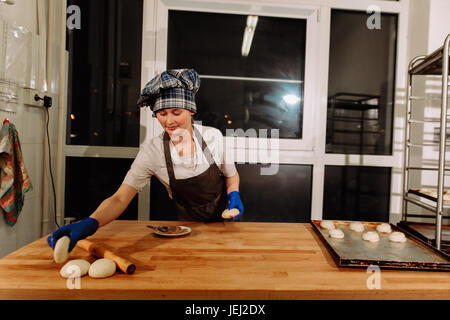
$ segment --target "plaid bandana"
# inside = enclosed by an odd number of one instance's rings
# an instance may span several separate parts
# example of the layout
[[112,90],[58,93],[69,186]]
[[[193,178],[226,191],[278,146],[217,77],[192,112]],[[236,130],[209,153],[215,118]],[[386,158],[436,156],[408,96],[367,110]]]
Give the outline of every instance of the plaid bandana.
[[138,103],[139,107],[149,106],[154,113],[160,110],[168,108],[179,108],[186,109],[195,113],[197,112],[195,97],[200,85],[200,77],[194,69],[177,69],[173,70],[167,70],[153,78],[150,82],[147,83],[140,96]]

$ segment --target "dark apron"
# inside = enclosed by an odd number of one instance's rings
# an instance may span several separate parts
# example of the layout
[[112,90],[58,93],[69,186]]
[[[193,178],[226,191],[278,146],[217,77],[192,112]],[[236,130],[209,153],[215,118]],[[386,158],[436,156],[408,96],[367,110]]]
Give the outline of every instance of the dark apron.
[[169,144],[171,139],[166,131],[164,135],[164,151],[170,186],[178,217],[179,220],[188,221],[200,221],[204,222],[223,221],[221,214],[227,208],[226,189],[226,185],[224,176],[217,166],[206,144],[197,129],[193,128],[198,141],[202,141],[202,150],[210,165],[206,171],[197,176],[185,179],[175,179]]

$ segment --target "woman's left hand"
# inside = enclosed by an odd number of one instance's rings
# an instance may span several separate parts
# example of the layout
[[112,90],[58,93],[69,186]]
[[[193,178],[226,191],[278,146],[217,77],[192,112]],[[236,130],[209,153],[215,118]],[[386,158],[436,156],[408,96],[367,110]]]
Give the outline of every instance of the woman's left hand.
[[240,193],[237,191],[233,191],[227,195],[227,199],[228,207],[229,210],[234,209],[238,209],[240,213],[236,216],[230,219],[230,220],[234,221],[240,219],[242,216],[244,211],[244,207],[240,198]]

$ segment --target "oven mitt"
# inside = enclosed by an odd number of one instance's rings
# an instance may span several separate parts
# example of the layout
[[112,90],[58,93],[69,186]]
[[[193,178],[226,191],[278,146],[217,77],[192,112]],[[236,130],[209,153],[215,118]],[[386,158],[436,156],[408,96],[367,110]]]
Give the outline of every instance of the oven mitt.
[[80,221],[80,222],[64,226],[54,232],[47,238],[47,242],[50,247],[54,249],[56,243],[61,237],[66,236],[70,237],[69,252],[71,252],[78,241],[84,239],[93,234],[97,231],[99,225],[98,221],[92,218],[88,217]]
[[230,220],[234,221],[239,219],[242,217],[244,210],[244,208],[240,198],[240,193],[237,191],[233,191],[227,195],[228,210],[234,209],[238,209],[240,213],[236,216],[230,219]]

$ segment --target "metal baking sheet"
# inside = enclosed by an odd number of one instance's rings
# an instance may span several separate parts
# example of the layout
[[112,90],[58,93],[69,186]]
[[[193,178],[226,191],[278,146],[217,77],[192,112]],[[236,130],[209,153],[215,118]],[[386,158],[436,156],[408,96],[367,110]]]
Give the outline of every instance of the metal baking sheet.
[[[400,230],[411,233],[412,235],[425,242],[431,245],[435,245],[435,230],[436,226],[435,224],[419,222],[412,222],[401,221],[397,225]],[[441,250],[448,254],[450,253],[450,226],[446,225],[442,225],[441,246]]]
[[[349,226],[352,221],[338,221],[334,220],[335,226],[343,231],[346,236],[342,239],[335,239],[330,237],[327,230],[320,227],[320,220],[312,220],[311,222],[313,227],[333,257],[337,265],[341,267],[367,267],[371,265],[376,265],[381,268],[419,270],[450,271],[450,257],[447,255],[425,244],[406,233],[405,234],[407,241],[403,243],[394,243],[389,240],[389,234],[379,233],[380,241],[375,243],[362,240],[362,232],[356,232],[351,230]],[[377,222],[360,222],[364,225],[365,231],[376,231]],[[391,224],[392,231],[402,231],[395,226]]]
[[[411,189],[407,192],[433,201],[437,201],[437,190],[430,189],[422,191],[421,189]],[[450,200],[444,198],[444,203],[450,203]],[[433,191],[432,195],[428,194]],[[448,192],[448,190],[444,190],[444,192]]]

